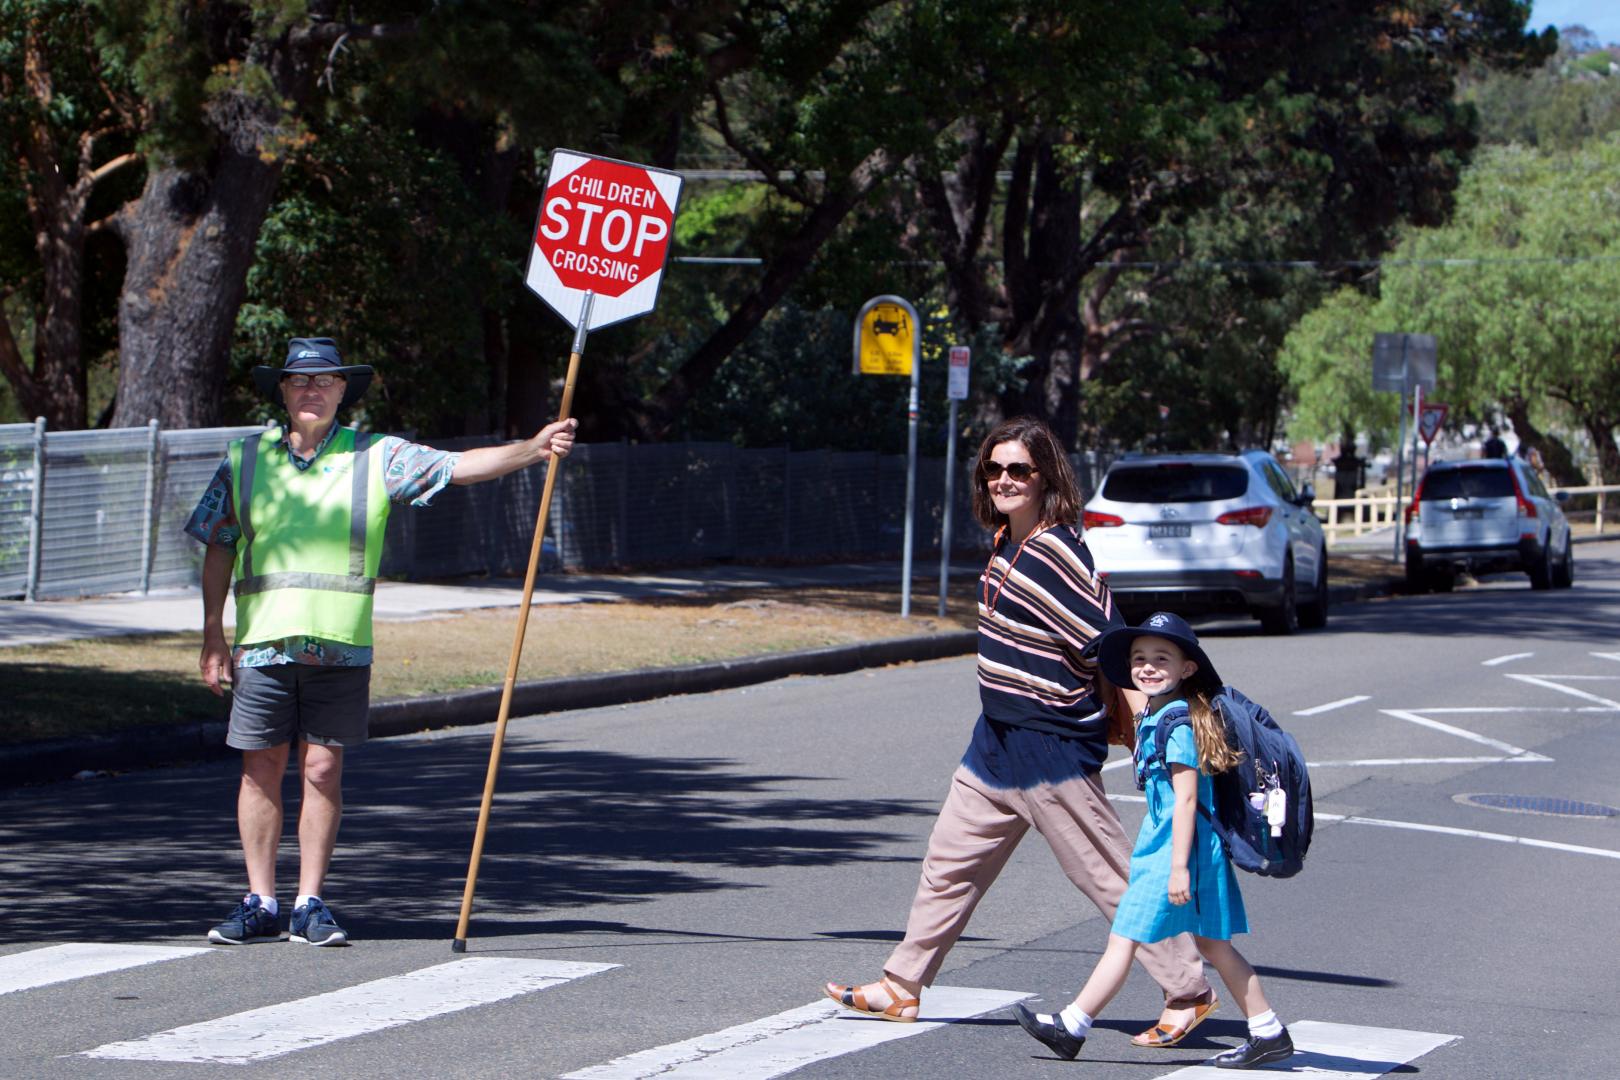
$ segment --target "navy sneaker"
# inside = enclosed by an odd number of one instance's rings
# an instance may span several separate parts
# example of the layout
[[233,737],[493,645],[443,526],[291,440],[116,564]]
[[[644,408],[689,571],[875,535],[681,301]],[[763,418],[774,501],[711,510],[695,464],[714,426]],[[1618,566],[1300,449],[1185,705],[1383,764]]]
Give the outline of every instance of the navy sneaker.
[[318,898],[312,898],[303,906],[296,908],[292,914],[289,940],[321,946],[339,946],[347,944],[348,938],[346,932],[339,927],[330,909]]
[[258,894],[248,894],[238,905],[229,918],[209,931],[208,941],[219,944],[237,945],[277,941],[281,940],[278,916],[270,914]]

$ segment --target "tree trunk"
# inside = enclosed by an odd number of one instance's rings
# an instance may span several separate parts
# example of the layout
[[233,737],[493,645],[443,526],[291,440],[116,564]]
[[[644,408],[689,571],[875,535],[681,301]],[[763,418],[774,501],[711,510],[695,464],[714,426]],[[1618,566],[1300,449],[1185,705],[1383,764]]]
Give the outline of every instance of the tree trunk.
[[[1620,417],[1597,415],[1590,415],[1582,419],[1597,453],[1599,472],[1596,483],[1603,485],[1612,485],[1620,482],[1620,447],[1616,441],[1616,432],[1620,430]],[[1576,475],[1573,479],[1578,484],[1585,479]]]
[[1530,419],[1528,402],[1521,400],[1506,402],[1505,410],[1520,442],[1519,455],[1526,458],[1532,449],[1539,453],[1549,476],[1559,485],[1571,485],[1580,483],[1580,474],[1570,450],[1561,440],[1538,429]]
[[[10,323],[0,314],[0,367],[26,416],[44,416],[49,426],[62,431],[87,427],[87,385],[82,353],[82,324],[85,242],[90,226],[86,221],[87,205],[96,184],[138,158],[126,153],[95,167],[93,160],[98,137],[118,132],[116,128],[86,128],[76,136],[76,149],[65,144],[68,134],[54,129],[42,116],[52,110],[58,94],[48,56],[37,32],[30,32],[24,40],[24,84],[18,87],[8,78],[0,78],[0,96],[32,99],[40,114],[18,128],[13,144],[6,148],[19,162],[28,216],[43,276],[39,321],[35,328],[33,365],[25,364]],[[73,156],[78,160],[76,176],[62,168]]]
[[120,369],[113,427],[141,426],[156,418],[165,429],[218,426],[228,356],[257,238],[282,170],[280,159],[269,160],[225,147],[208,171],[187,171],[173,166],[151,169],[142,195],[126,212],[123,228],[129,250],[126,276],[119,303]]
[[[318,74],[345,41],[376,40],[415,33],[414,22],[357,26],[333,21],[334,2],[322,0],[308,4],[309,20],[272,38],[255,37],[244,45],[244,56],[269,75],[269,92],[250,79],[218,91],[207,105],[214,143],[204,164],[152,163],[143,193],[123,210],[118,224],[128,252],[125,281],[119,302],[120,370],[113,426],[140,426],[155,418],[166,428],[218,425],[228,355],[257,239],[285,164],[285,143],[297,141],[297,119],[313,92]],[[223,70],[235,68],[243,56],[217,56]]]

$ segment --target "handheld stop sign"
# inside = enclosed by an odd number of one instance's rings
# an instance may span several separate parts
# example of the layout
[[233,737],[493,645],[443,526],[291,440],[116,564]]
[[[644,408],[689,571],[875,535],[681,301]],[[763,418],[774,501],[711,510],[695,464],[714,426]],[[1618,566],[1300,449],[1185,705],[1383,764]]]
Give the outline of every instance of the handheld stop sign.
[[[675,172],[560,149],[554,153],[530,251],[525,283],[570,325],[590,331],[652,312],[673,237],[673,224],[682,178]],[[588,320],[581,315],[586,293],[593,294]]]
[[[588,332],[652,312],[670,248],[682,178],[675,172],[563,149],[554,150],[538,219],[529,247],[525,283],[575,330],[558,419],[569,420],[579,365]],[[514,639],[505,678],[453,951],[464,953],[472,903],[542,544],[560,462],[548,462]]]

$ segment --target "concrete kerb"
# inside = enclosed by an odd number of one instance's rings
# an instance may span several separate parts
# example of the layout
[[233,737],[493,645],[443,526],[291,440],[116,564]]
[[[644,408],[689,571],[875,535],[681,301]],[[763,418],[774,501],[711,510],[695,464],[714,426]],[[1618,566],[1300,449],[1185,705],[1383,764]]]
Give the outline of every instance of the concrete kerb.
[[[514,685],[511,717],[525,717],[741,687],[796,675],[834,675],[867,668],[972,654],[977,644],[976,631],[956,631],[699,664],[528,681]],[[0,788],[59,781],[87,773],[112,772],[220,759],[236,753],[225,745],[226,723],[222,720],[179,725],[144,727],[115,733],[45,741],[0,748]],[[500,686],[425,697],[375,702],[370,708],[370,735],[381,738],[449,727],[492,723],[499,718]]]

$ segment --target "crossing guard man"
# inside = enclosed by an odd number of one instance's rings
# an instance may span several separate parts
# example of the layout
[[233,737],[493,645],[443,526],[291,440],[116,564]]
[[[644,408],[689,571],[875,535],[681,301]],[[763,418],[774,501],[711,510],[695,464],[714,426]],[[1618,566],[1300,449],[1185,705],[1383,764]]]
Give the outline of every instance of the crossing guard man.
[[[394,501],[424,507],[448,484],[471,484],[564,456],[573,448],[575,420],[552,423],[525,441],[452,453],[389,436],[379,438],[336,424],[337,413],[363,396],[374,373],[369,365],[345,365],[332,338],[293,338],[283,367],[255,366],[252,374],[258,389],[288,412],[285,426],[233,441],[185,531],[206,545],[202,576],[204,632],[199,665],[204,682],[218,696],[224,679],[234,683],[227,744],[243,752],[237,814],[249,891],[227,919],[209,931],[208,940],[221,945],[279,941],[281,924],[276,889],[276,856],[283,825],[282,785],[292,746],[296,742],[302,794],[298,819],[299,886],[289,924],[291,940],[322,946],[345,945],[349,938],[321,897],[341,818],[344,751],[366,741],[372,654],[372,603],[389,509]],[[228,648],[221,620],[235,571],[236,645]]]

